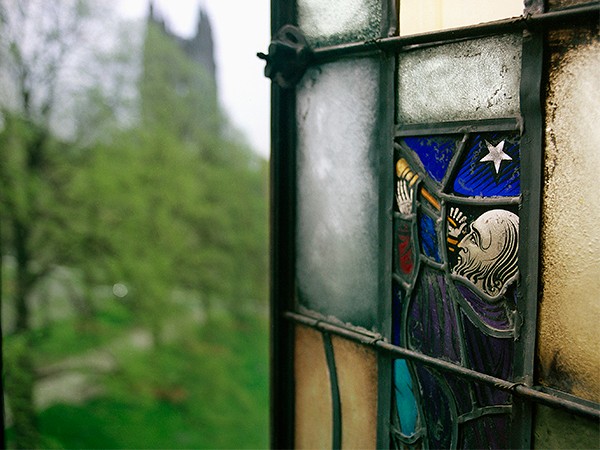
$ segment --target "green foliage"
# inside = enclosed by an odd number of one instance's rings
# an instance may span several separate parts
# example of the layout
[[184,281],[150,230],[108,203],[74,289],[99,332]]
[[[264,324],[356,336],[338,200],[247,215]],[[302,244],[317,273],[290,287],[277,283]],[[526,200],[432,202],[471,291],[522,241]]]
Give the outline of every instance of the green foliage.
[[[155,25],[149,24],[143,50],[143,73],[138,86],[140,110],[136,124],[116,126],[118,98],[112,101],[98,84],[81,93],[79,117],[71,119],[77,131],[92,126],[102,134],[92,141],[58,138],[45,120],[38,120],[39,115],[1,105],[0,154],[0,236],[4,268],[2,286],[3,310],[17,311],[3,318],[7,396],[14,423],[8,441],[19,447],[76,448],[188,448],[265,447],[267,422],[267,326],[262,317],[266,302],[267,244],[267,164],[244,144],[225,137],[226,122],[218,106],[214,80]],[[77,404],[56,404],[42,411],[34,411],[33,390],[48,366],[98,350],[108,351],[117,364],[116,372],[93,378],[103,395]],[[69,316],[53,318],[58,303],[71,305]],[[152,336],[147,344],[137,347],[129,342],[139,334]],[[43,324],[32,319],[39,316],[48,318]],[[121,59],[113,64],[126,67]]]

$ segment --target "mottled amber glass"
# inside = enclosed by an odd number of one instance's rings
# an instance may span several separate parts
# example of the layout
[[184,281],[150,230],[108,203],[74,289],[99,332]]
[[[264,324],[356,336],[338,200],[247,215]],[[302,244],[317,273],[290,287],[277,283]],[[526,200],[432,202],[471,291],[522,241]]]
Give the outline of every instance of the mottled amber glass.
[[334,336],[332,340],[336,364],[337,377],[340,395],[342,424],[342,436],[341,443],[343,449],[359,448],[364,449],[376,449],[377,413],[377,358],[374,351],[350,341]]
[[330,376],[325,353],[323,339],[321,333],[307,327],[297,326],[295,332],[294,371],[295,381],[295,448],[302,449],[331,448],[333,432],[332,425],[332,405]]
[[539,310],[539,327],[538,346],[540,382],[587,399],[600,402],[600,230],[600,192],[597,179],[600,174],[600,152],[598,147],[600,140],[600,92],[598,78],[600,71],[600,42],[597,30],[575,31],[558,31],[550,34],[550,70],[546,101],[546,128],[542,228],[542,297]]

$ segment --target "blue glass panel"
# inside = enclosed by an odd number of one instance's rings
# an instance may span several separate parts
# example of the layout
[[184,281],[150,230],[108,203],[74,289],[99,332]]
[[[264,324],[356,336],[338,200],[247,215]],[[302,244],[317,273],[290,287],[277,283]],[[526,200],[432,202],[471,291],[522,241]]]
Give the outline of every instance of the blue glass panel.
[[399,287],[397,283],[393,283],[392,308],[392,343],[395,345],[401,345],[401,331],[403,328],[401,323],[402,317],[402,308],[404,295],[403,290]]
[[456,194],[464,196],[518,196],[520,192],[520,152],[519,137],[502,135],[495,133],[475,135],[470,145],[466,156],[463,160],[454,181],[453,187]]
[[417,154],[424,168],[433,179],[439,182],[443,180],[445,174],[456,147],[457,140],[455,138],[446,136],[434,137],[423,137],[405,138],[403,141],[413,152]]
[[432,218],[425,214],[419,214],[419,231],[422,253],[438,262],[441,262],[438,241],[438,236],[436,231],[435,222]]
[[417,406],[413,391],[412,379],[406,361],[402,359],[398,359],[394,361],[394,380],[396,407],[402,433],[406,436],[412,436],[415,432],[417,417]]

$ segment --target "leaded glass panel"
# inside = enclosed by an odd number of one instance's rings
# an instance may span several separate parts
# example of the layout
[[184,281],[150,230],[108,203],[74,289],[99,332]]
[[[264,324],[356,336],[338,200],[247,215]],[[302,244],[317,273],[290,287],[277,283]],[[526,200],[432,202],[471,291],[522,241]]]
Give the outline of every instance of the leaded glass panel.
[[[598,16],[596,3],[561,12],[543,13],[544,6],[555,8],[580,2],[525,0],[525,17],[456,30],[380,40],[382,15],[400,5],[400,34],[419,33],[455,26],[480,22],[521,15],[521,1],[438,0],[434,2],[350,0],[331,2],[300,0],[285,10],[290,23],[298,23],[314,50],[289,59],[307,71],[294,94],[275,98],[295,113],[296,130],[284,119],[277,122],[290,154],[274,162],[291,178],[289,195],[277,204],[286,213],[278,224],[295,247],[284,269],[283,285],[296,295],[278,297],[284,303],[293,296],[295,305],[275,304],[273,317],[313,326],[324,350],[330,376],[324,401],[331,405],[326,438],[312,446],[341,448],[353,441],[369,447],[373,441],[373,410],[378,408],[376,445],[412,450],[432,448],[530,448],[531,420],[535,416],[535,447],[566,445],[553,430],[570,423],[582,432],[582,443],[598,435],[587,423],[533,404],[541,401],[591,417],[598,407],[580,396],[598,399],[598,346],[590,325],[598,316],[598,307],[588,296],[599,291],[597,276],[589,282],[589,270],[599,266],[596,227],[600,205],[591,182],[600,173],[595,152],[597,113],[598,31],[551,33],[550,76],[544,79],[543,68],[546,30]],[[544,247],[542,251],[544,297],[537,336],[537,320],[540,166],[545,155]],[[548,80],[545,125],[541,119],[539,86]],[[414,32],[407,26],[412,8],[416,13]],[[539,340],[539,365],[534,366],[536,336]],[[540,140],[546,124],[547,156]],[[395,120],[395,140],[390,138],[392,115]],[[571,397],[546,386],[576,393]],[[281,350],[276,356],[284,362],[288,355]],[[422,13],[434,3],[435,14]],[[397,61],[396,72],[387,63]]]
[[341,320],[369,328],[374,324],[377,308],[378,277],[379,205],[379,174],[376,168],[376,151],[379,133],[378,124],[379,63],[375,60],[365,59],[340,62],[310,69],[297,89],[298,142],[297,273],[298,296],[300,305],[326,315],[334,315]]
[[584,4],[590,2],[587,0],[548,0],[548,8],[552,10],[566,8],[575,6],[579,4]]
[[440,137],[409,137],[401,140],[401,144],[409,149],[416,154],[421,165],[432,179],[441,183],[445,176],[450,161],[459,143],[456,136],[442,136]]
[[453,190],[457,195],[466,197],[477,196],[487,197],[492,196],[514,197],[520,195],[520,173],[519,136],[494,133],[476,134],[468,143],[468,149],[464,157],[458,164],[458,170],[453,182]]
[[[505,380],[513,379],[518,239],[519,230],[518,203],[520,191],[520,139],[515,131],[500,129],[494,132],[418,137],[400,137],[396,147],[395,170],[396,193],[394,247],[398,262],[394,265],[393,310],[393,341],[401,346]],[[506,448],[509,444],[512,399],[508,393],[480,383],[472,383],[414,362],[396,360],[394,364],[394,440],[405,445],[421,445],[431,448]]]
[[317,46],[330,45],[343,42],[367,40],[381,36],[381,24],[382,15],[381,0],[343,0],[333,1],[311,0],[298,0],[298,22],[311,46]]
[[593,420],[582,418],[568,412],[540,405],[536,405],[535,410],[535,418],[533,448],[541,450],[546,449],[595,449],[600,447],[599,431],[598,422]]
[[322,448],[330,448],[333,437],[333,417],[332,394],[329,369],[324,348],[324,343],[320,333],[309,328],[298,325],[295,330],[294,364],[295,408],[295,447],[307,449]]
[[375,449],[377,433],[377,385],[378,381],[377,356],[373,351],[353,342],[337,337],[332,337],[332,342],[340,396],[341,414],[341,449],[355,448],[366,449]]
[[600,153],[597,148],[600,137],[600,94],[598,73],[600,69],[600,39],[596,27],[588,30],[558,31],[550,34],[551,53],[549,80],[546,103],[546,152],[544,178],[542,222],[542,276],[543,296],[540,304],[538,345],[540,382],[593,401],[600,402],[600,349],[598,337],[598,325],[600,321],[600,303],[597,296],[600,291],[600,234],[597,229],[600,218],[600,198],[597,180],[600,173]]
[[521,36],[512,34],[465,41],[406,52],[399,55],[398,98],[398,122],[403,123],[420,123],[465,120],[475,120],[513,116],[519,114],[519,88],[521,68]]
[[512,17],[520,16],[523,11],[523,0],[438,0],[434,1],[412,0],[401,0],[400,5],[400,35],[406,35],[452,28]]

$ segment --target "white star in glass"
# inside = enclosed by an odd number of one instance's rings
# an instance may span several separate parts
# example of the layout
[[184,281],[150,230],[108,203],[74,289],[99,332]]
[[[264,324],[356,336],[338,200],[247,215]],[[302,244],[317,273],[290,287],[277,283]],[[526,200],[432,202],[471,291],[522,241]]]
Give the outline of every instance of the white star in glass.
[[495,169],[497,175],[500,169],[501,163],[504,160],[512,160],[512,158],[503,151],[505,141],[503,140],[495,146],[486,141],[485,142],[488,149],[489,153],[480,160],[480,162],[492,162]]

